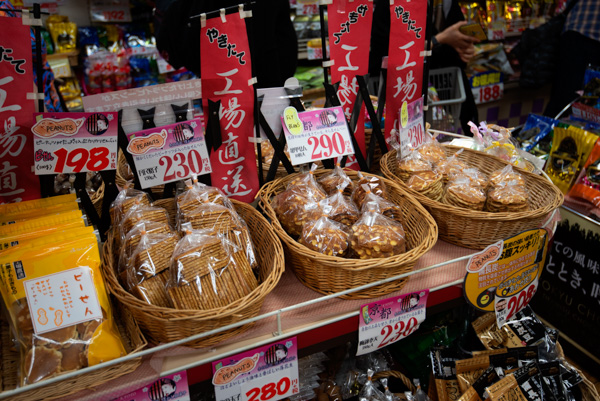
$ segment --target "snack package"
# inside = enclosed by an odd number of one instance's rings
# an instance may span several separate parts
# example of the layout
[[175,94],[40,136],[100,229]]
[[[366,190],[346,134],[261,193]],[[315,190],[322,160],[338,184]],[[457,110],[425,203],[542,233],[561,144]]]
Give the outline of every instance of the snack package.
[[546,166],[545,170],[552,181],[562,192],[566,194],[579,173],[579,169],[584,165],[592,150],[596,141],[598,140],[598,136],[576,127],[570,126],[569,128],[555,127],[552,148]]
[[446,154],[441,144],[434,138],[423,143],[415,149],[422,157],[426,161],[434,165],[446,158]]
[[43,245],[51,241],[59,242],[77,238],[80,236],[90,235],[92,234],[97,236],[98,240],[100,240],[98,232],[91,226],[81,226],[79,227],[71,228],[66,230],[56,231],[49,234],[42,234],[19,241],[11,241],[11,245],[4,249],[8,249],[17,246],[23,247],[34,246],[37,244]]
[[361,213],[370,212],[374,212],[379,213],[402,224],[404,223],[403,213],[401,207],[371,192],[370,188],[365,184],[363,184],[363,188],[365,195],[362,205]]
[[350,240],[350,246],[352,251],[352,255],[361,259],[367,259],[389,257],[406,252],[406,236],[403,226],[396,221],[375,212],[365,212],[357,222],[352,226]]
[[536,363],[532,363],[519,369],[512,374],[508,375],[486,389],[486,393],[491,401],[506,401],[513,400],[536,401],[545,399],[542,384],[541,376],[538,367]]
[[365,384],[358,394],[359,398],[363,398],[369,401],[385,401],[385,396],[381,391],[377,389],[375,385],[372,381],[372,377],[375,372],[368,368],[367,375],[367,380]]
[[431,401],[431,400],[427,394],[421,388],[419,379],[414,379],[413,382],[416,388],[416,390],[414,398],[415,401]]
[[387,199],[388,195],[387,193],[387,189],[383,181],[379,177],[373,176],[365,176],[359,172],[358,174],[359,180],[356,184],[355,188],[352,194],[352,200],[361,211],[366,193],[364,185],[366,184],[372,193],[381,197]]
[[596,143],[575,183],[569,192],[569,196],[586,200],[587,201],[596,207],[600,207],[600,138]]
[[529,194],[524,186],[518,185],[518,181],[510,181],[489,190],[486,205],[486,210],[490,212],[524,212],[529,210]]
[[24,223],[33,219],[66,213],[74,211],[81,213],[78,202],[70,202],[66,203],[62,203],[49,206],[43,208],[19,211],[2,214],[0,216],[0,226],[13,225],[20,223]]
[[77,196],[74,194],[66,194],[68,195],[63,195],[20,202],[12,203],[8,203],[0,205],[0,215],[8,214],[30,210],[43,209],[62,203],[78,202]]
[[489,179],[489,183],[492,188],[505,184],[509,182],[525,187],[526,183],[524,177],[513,169],[512,165],[508,165],[503,168],[495,171],[490,175]]
[[490,386],[496,382],[500,379],[494,367],[490,365],[464,393],[458,399],[458,401],[483,401],[485,398],[485,389]]
[[487,355],[460,360],[456,360],[456,374],[457,380],[461,394],[465,393],[469,387],[471,387],[476,381],[490,365],[490,357]]
[[299,242],[312,250],[330,256],[337,256],[342,257],[346,255],[348,250],[348,242],[350,234],[350,229],[345,225],[332,220],[325,216],[323,216],[315,221],[310,221],[305,223],[303,229]]
[[406,183],[409,188],[435,201],[440,201],[443,195],[443,184],[442,175],[434,171],[426,171],[414,174],[413,174]]
[[400,398],[396,396],[389,390],[388,383],[388,379],[383,377],[380,381],[384,389],[384,400],[387,401],[398,401],[401,399]]
[[567,401],[567,391],[563,383],[561,375],[560,363],[557,360],[552,362],[538,364],[540,371],[542,379],[545,385],[549,390],[547,393],[552,394],[553,398],[557,401]]
[[522,129],[519,134],[518,140],[521,142],[521,146],[523,150],[529,152],[544,138],[553,131],[554,127],[558,124],[558,120],[555,120],[549,117],[532,114],[529,115]]
[[330,219],[350,227],[360,218],[360,212],[354,203],[343,193],[347,187],[347,183],[345,182],[338,186],[337,191],[326,199],[318,203],[322,208],[327,207],[329,211],[327,214]]
[[123,356],[126,352],[115,324],[111,308],[100,270],[100,257],[96,235],[92,233],[70,240],[57,242],[49,237],[44,245],[38,240],[35,246],[17,246],[3,252],[0,256],[1,265],[11,267],[2,271],[2,284],[0,288],[7,309],[9,322],[16,337],[15,343],[20,352],[19,371],[21,385],[31,384],[67,372],[96,364]]
[[480,186],[474,185],[468,177],[462,176],[457,176],[449,182],[442,197],[442,202],[457,207],[478,211],[482,211],[484,208],[486,200],[486,193]]
[[185,181],[186,189],[181,193],[176,196],[177,210],[178,219],[181,219],[181,215],[207,202],[215,203],[226,207],[233,210],[232,204],[222,191],[216,187],[208,186],[198,182],[196,176]]
[[170,259],[179,240],[179,236],[175,233],[147,233],[144,229],[141,233],[141,237],[138,245],[131,255],[131,266],[127,271],[127,279],[129,291],[138,298],[152,305],[166,307],[171,307],[171,303],[166,290],[166,286],[169,276],[169,267]]
[[119,227],[120,240],[123,242],[127,234],[137,223],[144,221],[151,221],[165,224],[169,224],[169,217],[165,208],[141,204],[136,202],[136,204],[129,209],[123,217]]
[[417,173],[428,171],[432,171],[433,167],[432,163],[418,151],[412,151],[407,156],[402,158],[397,161],[397,174],[403,182],[407,182],[411,176]]
[[132,188],[132,182],[128,182],[119,193],[113,202],[110,207],[110,213],[113,226],[117,227],[121,221],[123,217],[131,207],[137,204],[146,205],[151,205],[151,200],[149,195],[145,192]]
[[430,352],[430,357],[438,398],[439,401],[454,401],[458,400],[461,394],[457,379],[455,361],[456,363],[456,353],[452,349],[441,347],[434,347]]
[[480,186],[483,190],[487,190],[489,185],[489,181],[488,177],[477,168],[467,168],[459,172],[450,173],[450,181],[457,177],[465,177],[469,179],[473,185]]
[[296,190],[306,194],[306,196],[313,197],[319,201],[327,197],[326,193],[316,180],[313,173],[317,170],[317,165],[313,163],[309,171],[298,174],[290,181],[287,187],[289,189],[293,187]]
[[442,160],[436,164],[434,171],[442,175],[444,183],[448,182],[451,175],[459,173],[463,170],[469,168],[467,164],[457,157],[463,152],[462,148],[453,155],[447,158]]
[[59,22],[57,23],[48,23],[48,29],[52,37],[54,43],[56,47],[56,52],[61,53],[68,52],[76,49],[77,41],[77,24],[70,22]]
[[336,163],[334,169],[329,173],[322,176],[318,179],[318,182],[326,193],[331,196],[337,193],[339,187],[342,186],[344,187],[344,194],[350,196],[354,188],[353,183],[339,163]]
[[481,316],[471,323],[477,336],[485,347],[489,350],[500,348],[507,340],[507,334],[503,330],[499,330],[497,325],[495,313],[492,311]]
[[537,317],[529,305],[517,313],[515,315],[512,319],[508,321],[502,326],[502,330],[506,333],[507,338],[504,344],[509,348],[537,345],[541,344],[545,340],[546,334],[545,326],[543,324]]
[[277,215],[279,221],[287,233],[292,236],[301,236],[303,224],[311,217],[308,213],[307,205],[311,203],[315,203],[324,199],[314,197],[312,192],[307,192],[296,186],[291,186],[274,197],[271,204]]
[[167,291],[173,305],[176,309],[197,310],[206,310],[224,307],[252,292],[258,285],[256,278],[248,261],[243,251],[224,237],[215,235],[207,235],[206,231],[196,231],[188,230],[185,235],[176,246],[170,262],[169,277],[167,284]]

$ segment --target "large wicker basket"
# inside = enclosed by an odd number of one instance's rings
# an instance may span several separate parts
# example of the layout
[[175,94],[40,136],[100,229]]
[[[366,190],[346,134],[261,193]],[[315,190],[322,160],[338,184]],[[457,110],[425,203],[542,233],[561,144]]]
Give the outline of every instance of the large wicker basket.
[[[150,305],[133,296],[120,285],[115,273],[113,238],[109,236],[103,250],[104,258],[103,271],[109,288],[124,308],[129,309],[150,341],[157,343],[166,343],[225,326],[258,315],[265,297],[270,293],[279,281],[284,270],[283,250],[277,237],[264,217],[255,209],[246,204],[232,200],[237,211],[247,223],[254,244],[259,266],[259,286],[246,296],[225,307],[207,310],[181,310]],[[188,343],[189,347],[204,347],[213,345],[247,330],[251,325],[245,325]],[[170,215],[174,215],[175,205],[174,198],[156,201],[154,205],[166,208]]]
[[[389,180],[381,178],[388,188],[389,199],[401,207],[404,219],[404,228],[407,235],[407,252],[393,257],[367,260],[347,259],[324,255],[309,249],[288,235],[279,222],[271,205],[271,199],[285,189],[290,180],[294,178],[296,174],[266,184],[259,193],[259,204],[271,221],[276,232],[283,243],[287,261],[300,281],[308,287],[322,294],[330,294],[350,289],[411,271],[419,257],[432,248],[437,239],[437,227],[432,217],[411,195]],[[401,289],[408,279],[401,279],[342,296],[346,299],[362,299],[382,296]],[[358,173],[347,170],[347,174],[356,182]],[[318,177],[329,172],[331,170],[317,170],[314,175]]]
[[[418,199],[434,217],[439,227],[439,237],[445,241],[461,246],[474,249],[483,249],[487,246],[499,240],[505,239],[526,230],[542,226],[552,212],[562,204],[564,198],[562,194],[552,183],[540,176],[519,169],[520,174],[525,178],[530,197],[530,211],[513,213],[509,212],[494,213],[482,211],[474,211],[461,208],[435,201],[409,188],[402,181],[397,174],[396,151],[392,151],[383,156],[381,163],[381,169],[383,174],[390,179],[395,181]],[[464,149],[458,158],[488,175],[497,170],[505,167],[508,163],[498,158],[488,154],[468,149]],[[450,146],[444,146],[447,156],[454,154],[461,148]]]
[[[50,400],[64,397],[102,384],[136,370],[141,363],[140,357],[65,380],[57,384],[40,387],[11,397],[11,401]],[[1,322],[0,333],[1,337],[0,356],[1,369],[0,376],[0,390],[5,391],[15,389],[19,381],[18,375],[19,367],[19,353],[13,346],[10,336],[10,331],[8,326],[5,322]],[[146,347],[147,343],[133,317],[129,311],[113,307],[113,313],[115,317],[120,334],[128,354],[140,351]]]

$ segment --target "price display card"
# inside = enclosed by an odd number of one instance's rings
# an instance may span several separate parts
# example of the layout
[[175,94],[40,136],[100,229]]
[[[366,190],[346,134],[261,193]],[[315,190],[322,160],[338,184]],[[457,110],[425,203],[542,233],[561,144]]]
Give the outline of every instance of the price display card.
[[101,113],[44,113],[36,114],[36,122],[33,126],[35,174],[39,175],[65,173],[75,173],[91,171],[116,170],[118,142],[117,144],[117,112],[103,112]]
[[155,400],[160,401],[166,400],[173,401],[190,401],[190,396],[186,370],[174,374],[162,377],[150,384],[121,396],[113,399],[112,401],[146,401]]
[[399,142],[401,146],[401,151],[402,155],[406,155],[409,150],[409,147],[415,148],[429,139],[425,136],[430,136],[424,129],[423,101],[422,97],[410,103],[404,102],[399,112],[399,119],[400,123],[399,132]]
[[539,278],[543,269],[546,255],[549,234],[545,229],[535,229],[526,231],[507,239],[490,245],[482,251],[474,255],[469,259],[464,284],[464,293],[468,303],[481,311],[496,312],[498,328],[502,326],[529,303],[537,290]]
[[194,175],[204,175],[212,171],[204,136],[202,120],[197,118],[192,120],[136,132],[127,135],[129,143],[127,149],[129,153],[133,155],[135,165],[142,188],[146,188],[188,178]]
[[212,382],[215,387],[216,401],[275,401],[289,397],[299,392],[297,345],[296,337],[283,340],[220,360],[213,363],[213,377]]
[[90,3],[90,11],[91,21],[102,22],[132,22],[129,0],[92,0]]
[[423,290],[371,303],[361,306],[359,318],[359,339],[357,355],[361,355],[369,353],[396,342],[408,336],[416,331],[421,323],[425,320],[427,299],[430,290]]
[[486,71],[475,75],[470,78],[471,87],[475,102],[477,104],[492,102],[501,99],[503,96],[504,89],[503,78],[503,73],[496,71]]
[[349,131],[342,106],[298,113],[294,107],[287,107],[281,117],[292,165],[297,165],[325,159],[336,158],[354,153]]

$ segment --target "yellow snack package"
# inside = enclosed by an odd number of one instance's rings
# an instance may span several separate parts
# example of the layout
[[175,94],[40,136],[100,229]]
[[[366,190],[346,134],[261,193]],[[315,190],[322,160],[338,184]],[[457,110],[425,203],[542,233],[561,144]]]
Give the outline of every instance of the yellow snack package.
[[4,239],[8,237],[22,235],[31,238],[37,236],[39,230],[41,235],[44,235],[45,231],[50,229],[61,230],[63,225],[71,223],[76,223],[75,227],[85,226],[87,223],[87,219],[80,210],[72,210],[47,216],[43,216],[0,226],[0,238]]
[[62,203],[40,208],[10,213],[0,214],[0,226],[9,225],[44,216],[53,215],[75,210],[80,210],[78,202],[71,202],[67,203]]
[[37,235],[26,238],[20,237],[22,238],[17,239],[13,237],[8,237],[7,239],[0,242],[0,253],[3,251],[16,246],[34,246],[43,245],[49,242],[55,242],[66,241],[87,235],[96,233],[97,237],[99,236],[93,226],[80,226],[65,229],[61,229],[47,233],[43,233],[35,232]]
[[75,194],[67,194],[65,195],[56,196],[50,197],[33,200],[14,203],[9,203],[0,205],[0,215],[15,213],[17,212],[44,208],[62,203],[77,202],[77,198]]
[[20,352],[20,385],[34,383],[67,372],[79,369],[123,356],[126,352],[116,327],[110,303],[100,270],[100,257],[97,239],[93,232],[65,241],[53,241],[51,237],[35,240],[35,246],[15,246],[0,254],[1,293],[8,311],[8,317],[15,336],[15,342]]

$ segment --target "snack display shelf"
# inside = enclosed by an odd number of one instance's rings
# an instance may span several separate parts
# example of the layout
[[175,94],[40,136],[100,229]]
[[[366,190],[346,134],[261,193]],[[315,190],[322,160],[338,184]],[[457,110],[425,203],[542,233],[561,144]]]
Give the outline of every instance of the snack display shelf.
[[[366,303],[424,289],[430,289],[429,307],[462,297],[462,284],[467,261],[475,251],[450,244],[440,240],[436,245],[418,261],[413,271],[349,290],[326,296],[313,291],[301,284],[291,270],[287,269],[275,290],[268,295],[258,316],[215,330],[198,334],[178,341],[160,345],[111,361],[55,377],[24,387],[0,393],[0,399],[7,399],[32,389],[47,386],[59,385],[64,380],[75,377],[134,358],[143,357],[143,363],[136,371],[101,385],[64,398],[83,400],[112,399],[151,382],[162,376],[187,369],[191,384],[210,379],[212,370],[211,362],[279,339],[297,336],[300,349],[358,330],[358,318],[360,306]],[[382,297],[365,300],[344,300],[336,297],[355,291],[402,278],[410,278],[402,290]],[[250,323],[254,323],[249,330],[214,347],[199,349],[184,348],[186,342],[215,334],[222,331]]]

